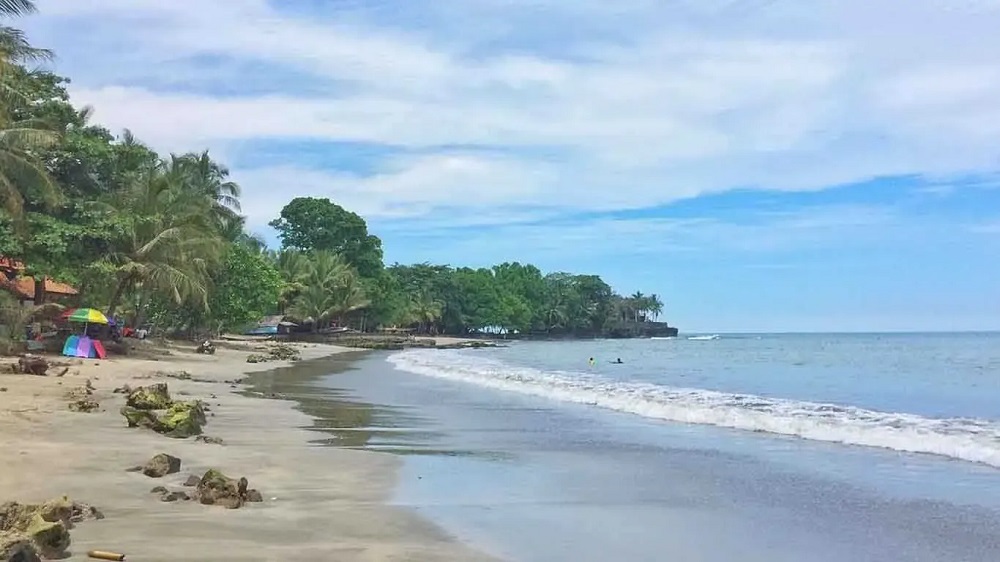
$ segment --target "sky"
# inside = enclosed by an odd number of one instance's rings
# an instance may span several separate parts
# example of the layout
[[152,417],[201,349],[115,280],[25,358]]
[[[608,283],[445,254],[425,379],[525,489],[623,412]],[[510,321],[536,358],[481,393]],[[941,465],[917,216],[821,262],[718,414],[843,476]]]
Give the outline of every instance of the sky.
[[364,216],[384,243],[387,262],[430,262],[477,267],[505,261],[531,262],[545,270],[600,274],[618,291],[660,294],[666,319],[686,332],[1000,330],[1000,33],[1000,0],[427,0],[35,0],[41,13],[18,22],[34,44],[56,50],[55,71],[70,78],[73,101],[94,108],[94,120],[116,131],[127,128],[162,153],[210,150],[241,186],[249,228],[276,244],[268,224],[294,196],[326,197]]

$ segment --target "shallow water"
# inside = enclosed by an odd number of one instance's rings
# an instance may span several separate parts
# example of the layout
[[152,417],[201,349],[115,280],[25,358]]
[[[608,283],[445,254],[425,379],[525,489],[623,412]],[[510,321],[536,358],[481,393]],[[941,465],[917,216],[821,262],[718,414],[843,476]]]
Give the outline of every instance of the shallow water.
[[[511,560],[806,560],[995,561],[1000,550],[1000,470],[985,463],[956,460],[973,452],[989,461],[997,443],[991,432],[999,409],[996,335],[963,336],[771,336],[705,340],[663,340],[520,344],[499,350],[452,352],[419,351],[370,356],[350,371],[322,379],[321,385],[346,403],[363,402],[375,413],[365,419],[327,421],[325,443],[407,453],[397,500],[432,519],[458,537]],[[747,419],[772,425],[741,430]],[[600,360],[593,370],[585,362],[590,355]],[[622,356],[625,366],[604,363]],[[934,455],[905,452],[922,448]],[[829,440],[831,432],[850,439]]]

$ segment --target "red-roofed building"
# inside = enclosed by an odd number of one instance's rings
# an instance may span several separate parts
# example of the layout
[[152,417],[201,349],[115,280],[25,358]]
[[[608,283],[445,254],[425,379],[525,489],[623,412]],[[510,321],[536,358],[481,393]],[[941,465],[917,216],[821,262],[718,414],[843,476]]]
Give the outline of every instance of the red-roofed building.
[[[23,304],[28,302],[35,303],[35,278],[23,276],[24,264],[16,260],[0,256],[0,289],[6,290],[17,298]],[[44,282],[45,293],[55,298],[78,295],[78,290],[71,286],[54,280],[47,277]]]

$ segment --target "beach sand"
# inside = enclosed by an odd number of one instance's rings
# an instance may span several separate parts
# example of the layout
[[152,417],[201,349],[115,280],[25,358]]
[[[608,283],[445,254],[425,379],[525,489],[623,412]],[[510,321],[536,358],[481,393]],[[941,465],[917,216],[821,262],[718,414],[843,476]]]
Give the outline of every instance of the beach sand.
[[[311,420],[289,401],[246,397],[224,380],[241,378],[248,372],[286,366],[283,362],[247,364],[248,344],[228,344],[209,357],[176,348],[160,359],[116,358],[104,361],[84,360],[61,377],[29,375],[0,374],[0,448],[0,501],[39,502],[63,495],[98,507],[106,519],[81,523],[72,530],[71,560],[83,560],[91,549],[123,552],[133,561],[271,561],[286,560],[435,561],[484,560],[488,558],[457,543],[411,512],[385,504],[394,487],[399,458],[373,452],[309,446]],[[119,411],[125,396],[111,392],[122,384],[136,386],[166,381],[175,398],[204,400],[212,408],[204,434],[224,439],[224,445],[173,439],[142,429],[128,429]],[[165,503],[149,490],[155,486],[191,491],[180,485],[192,474],[200,476],[209,468],[217,468],[232,478],[247,477],[251,487],[261,491],[265,501],[234,510],[187,501]],[[162,452],[182,458],[181,472],[157,479],[127,470]],[[70,412],[66,392],[84,385],[90,378],[102,408],[97,413]],[[302,360],[316,360],[350,350],[330,346],[300,345]],[[209,382],[178,380],[165,375],[182,371]]]

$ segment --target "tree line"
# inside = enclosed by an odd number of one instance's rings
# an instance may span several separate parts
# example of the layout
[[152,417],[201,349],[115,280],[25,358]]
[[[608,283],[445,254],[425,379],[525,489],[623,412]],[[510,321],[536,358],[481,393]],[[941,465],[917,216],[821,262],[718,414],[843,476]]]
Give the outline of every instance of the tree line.
[[[102,309],[138,327],[148,323],[162,330],[195,334],[245,329],[267,314],[282,314],[313,331],[340,325],[366,331],[402,327],[425,333],[468,334],[476,331],[554,335],[637,335],[663,312],[663,303],[657,295],[618,296],[599,276],[542,272],[531,264],[507,263],[480,269],[426,264],[384,265],[381,239],[370,233],[363,218],[327,199],[301,197],[291,200],[271,224],[280,237],[282,248],[275,250],[247,231],[240,209],[241,188],[229,178],[229,170],[205,151],[162,156],[126,131],[117,135],[90,120],[91,110],[73,106],[66,88],[69,80],[40,67],[53,53],[32,46],[18,29],[0,24],[0,256],[24,263],[24,274],[35,278],[36,305],[44,304],[46,276],[78,288],[77,303]],[[0,18],[9,19],[35,10],[31,0],[5,0],[0,3]],[[7,302],[8,328],[12,304]]]

